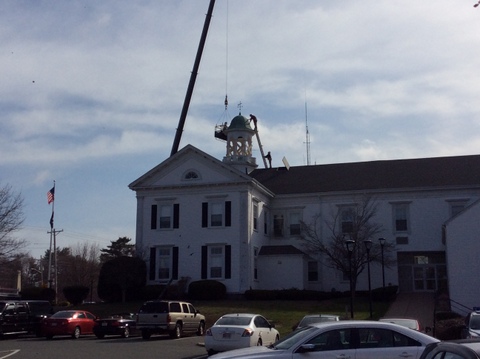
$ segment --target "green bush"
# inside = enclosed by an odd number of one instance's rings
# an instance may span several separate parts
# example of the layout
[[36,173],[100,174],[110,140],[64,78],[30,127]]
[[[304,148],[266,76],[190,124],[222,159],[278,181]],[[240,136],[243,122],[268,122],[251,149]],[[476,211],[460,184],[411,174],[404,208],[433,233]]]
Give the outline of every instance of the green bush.
[[226,298],[226,287],[223,283],[213,280],[202,280],[190,283],[188,287],[188,297],[192,300],[220,300]]

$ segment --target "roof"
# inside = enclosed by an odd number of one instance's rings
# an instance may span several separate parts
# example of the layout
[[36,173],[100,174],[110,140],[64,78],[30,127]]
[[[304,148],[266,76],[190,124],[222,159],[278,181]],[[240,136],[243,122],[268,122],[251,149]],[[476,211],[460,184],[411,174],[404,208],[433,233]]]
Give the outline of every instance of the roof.
[[391,160],[306,166],[299,166],[287,168],[279,168],[257,169],[251,172],[250,176],[262,184],[276,194],[293,194],[325,192],[410,188],[440,187],[449,186],[480,186],[480,155],[471,155],[467,156],[443,157],[415,159]]
[[229,128],[228,126],[228,130],[236,129],[245,130],[252,130],[249,119],[240,114],[239,114],[232,119]]
[[277,246],[262,246],[260,250],[259,255],[303,255],[306,254],[300,250],[292,245],[281,245]]

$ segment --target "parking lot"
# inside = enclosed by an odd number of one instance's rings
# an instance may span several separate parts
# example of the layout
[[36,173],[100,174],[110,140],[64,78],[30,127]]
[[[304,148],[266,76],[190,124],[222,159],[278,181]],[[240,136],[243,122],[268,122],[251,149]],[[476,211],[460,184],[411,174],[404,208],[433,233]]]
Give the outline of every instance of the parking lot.
[[40,358],[91,359],[99,358],[106,359],[159,359],[200,359],[207,358],[205,348],[201,345],[204,338],[195,336],[173,340],[166,336],[155,336],[148,340],[144,340],[140,337],[121,338],[115,337],[107,337],[103,339],[98,339],[94,336],[87,336],[74,340],[68,337],[55,337],[51,340],[29,336],[24,337],[0,339],[0,359],[36,359]]

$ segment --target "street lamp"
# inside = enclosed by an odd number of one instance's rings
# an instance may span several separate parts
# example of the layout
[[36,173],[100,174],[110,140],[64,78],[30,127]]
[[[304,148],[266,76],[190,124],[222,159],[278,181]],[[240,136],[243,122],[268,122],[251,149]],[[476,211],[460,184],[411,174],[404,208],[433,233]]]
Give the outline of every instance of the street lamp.
[[355,318],[354,317],[354,311],[353,307],[354,297],[353,278],[352,269],[352,254],[354,249],[355,243],[355,241],[351,239],[345,241],[345,244],[348,252],[349,262],[349,271],[350,291],[350,309],[351,319]]
[[381,248],[381,255],[382,273],[382,280],[383,292],[385,292],[385,278],[384,253],[384,247],[386,239],[382,237],[378,239],[379,240]]
[[369,306],[370,318],[374,317],[373,316],[372,305],[372,301],[371,282],[370,263],[370,250],[373,244],[371,240],[364,240],[364,244],[366,249],[367,257],[368,280],[369,300]]

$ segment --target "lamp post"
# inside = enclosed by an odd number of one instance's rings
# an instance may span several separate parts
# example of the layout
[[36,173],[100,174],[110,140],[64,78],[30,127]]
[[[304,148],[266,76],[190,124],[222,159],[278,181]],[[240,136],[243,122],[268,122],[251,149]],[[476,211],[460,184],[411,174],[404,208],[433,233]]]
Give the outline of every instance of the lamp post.
[[369,300],[369,308],[370,318],[372,318],[373,317],[372,304],[371,281],[370,264],[370,250],[372,246],[372,241],[370,240],[364,240],[364,244],[366,249],[367,257],[367,262],[368,280]]
[[382,273],[382,280],[383,292],[385,292],[385,279],[384,260],[384,247],[386,239],[382,237],[378,239],[379,240],[381,248],[381,255]]
[[355,318],[354,317],[354,311],[353,307],[354,299],[353,276],[352,271],[352,254],[354,249],[355,243],[355,241],[351,239],[345,241],[345,244],[348,252],[349,266],[349,272],[350,292],[350,309],[351,319]]

